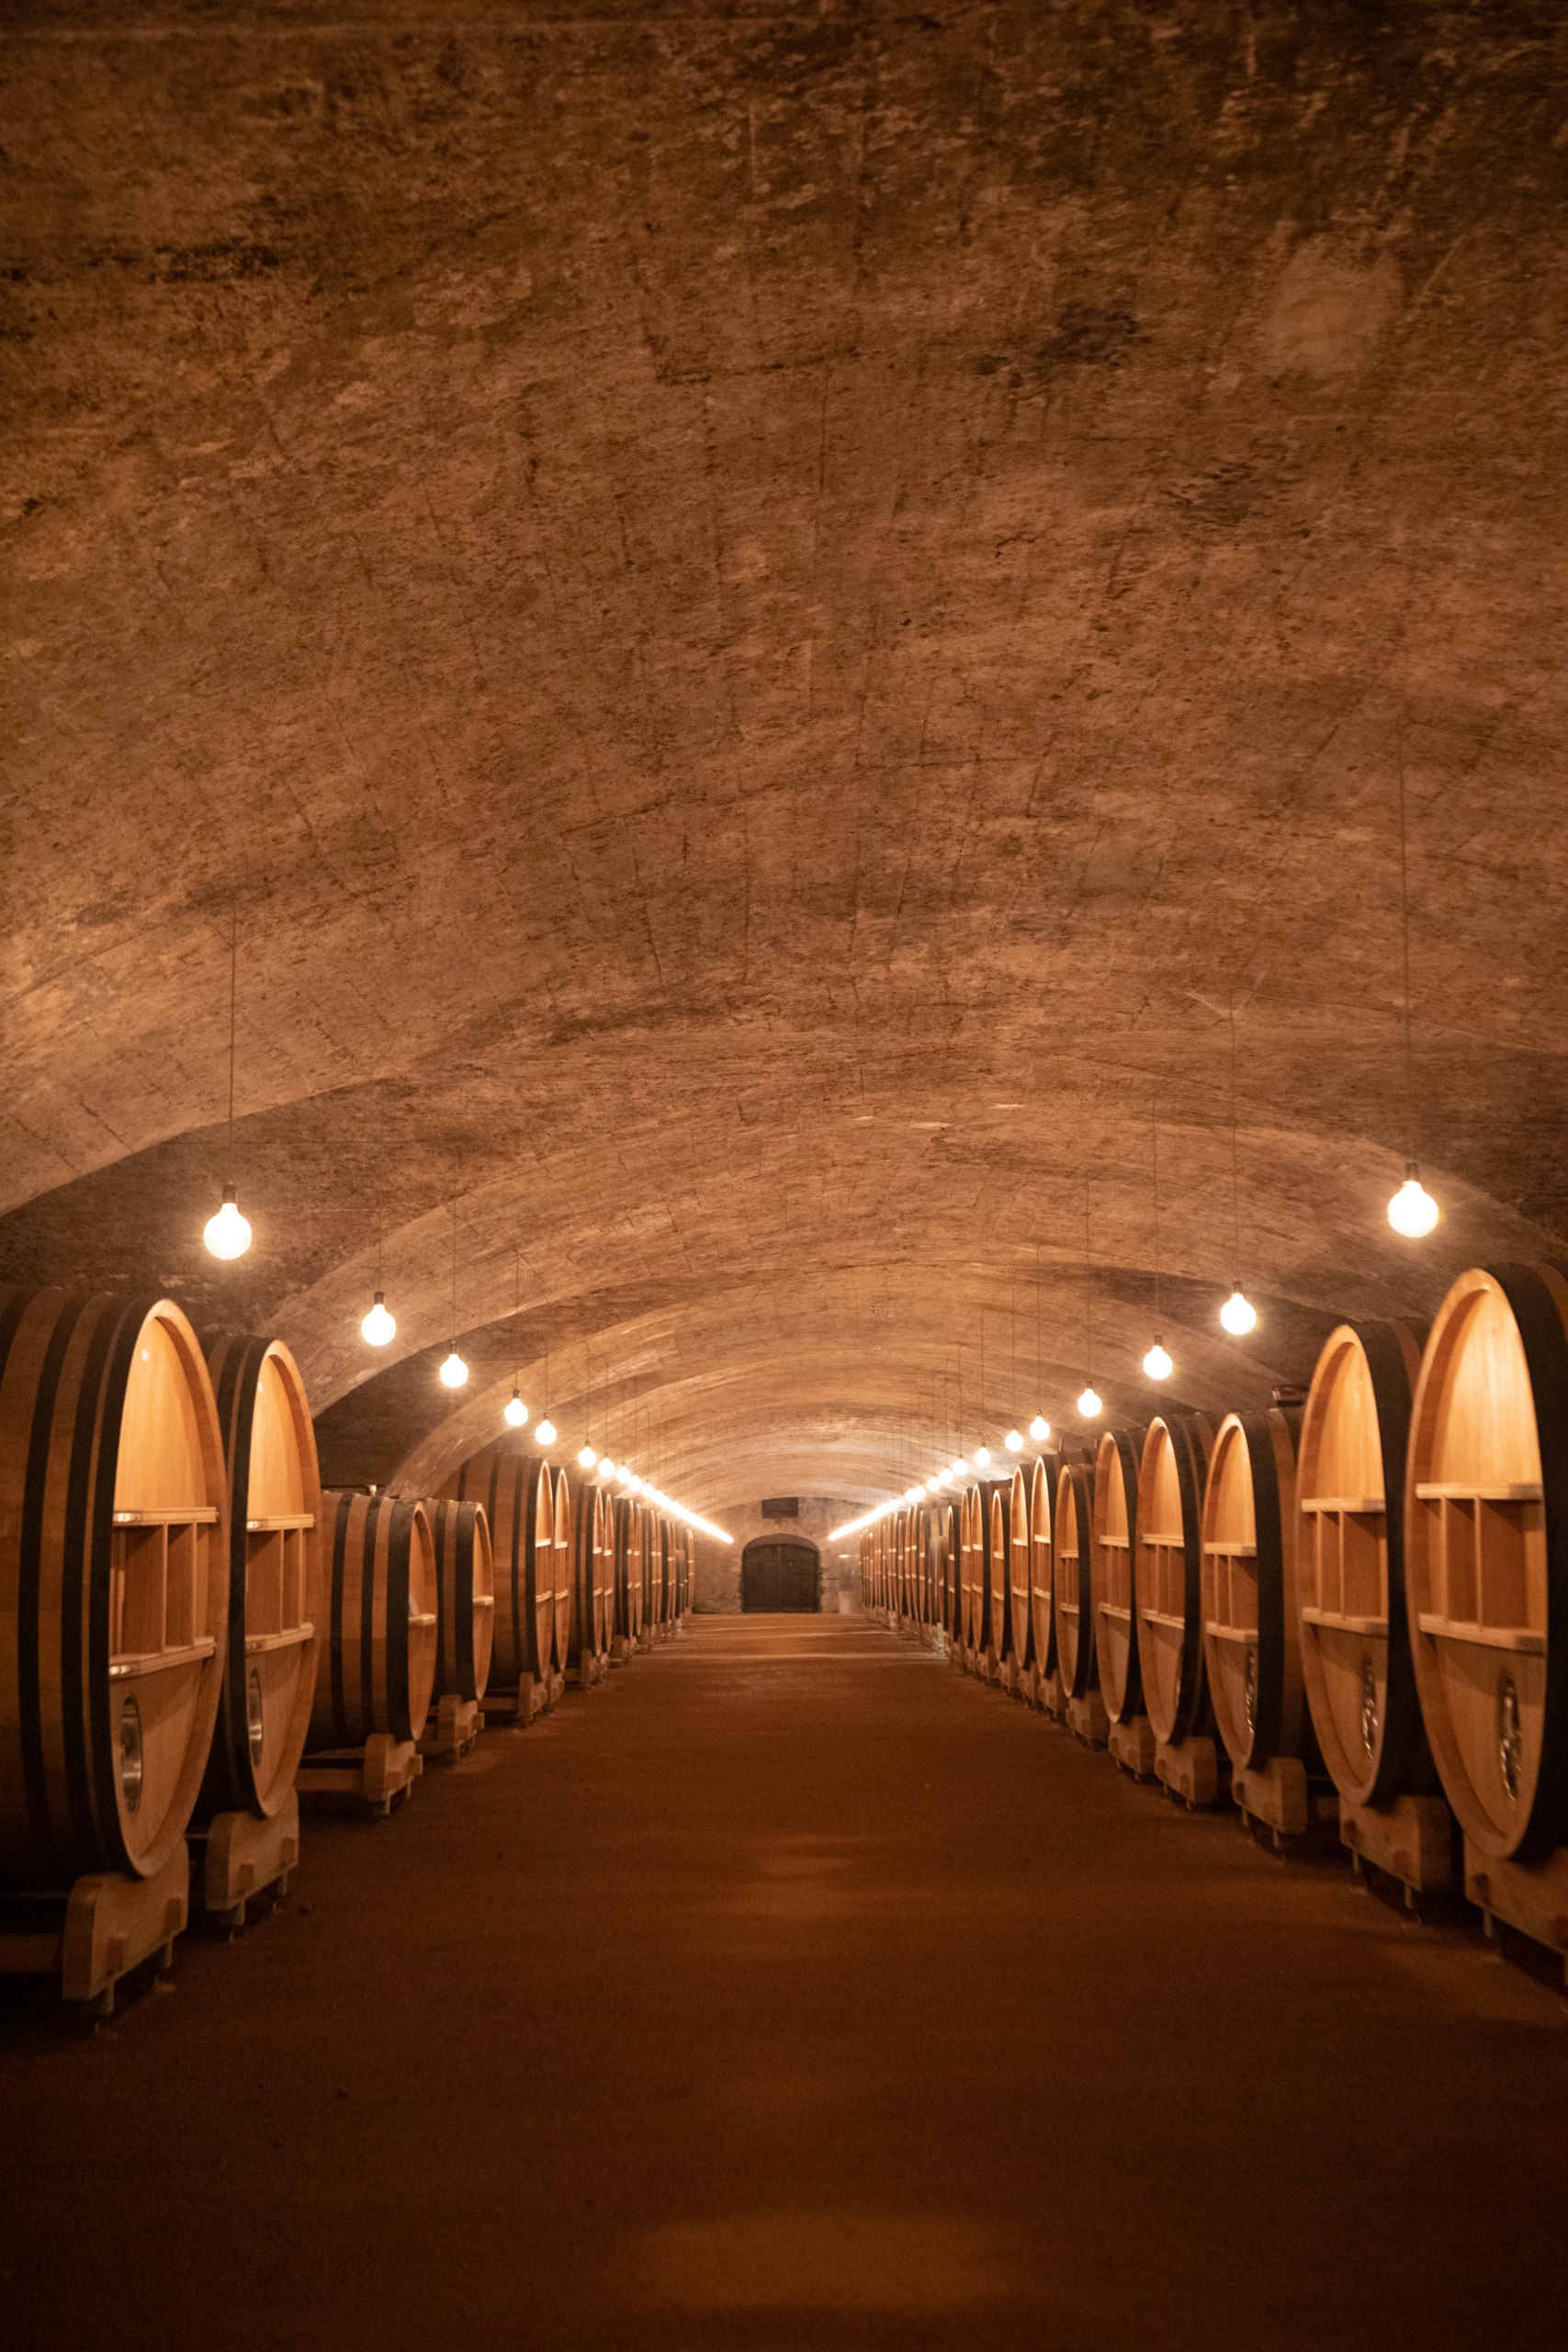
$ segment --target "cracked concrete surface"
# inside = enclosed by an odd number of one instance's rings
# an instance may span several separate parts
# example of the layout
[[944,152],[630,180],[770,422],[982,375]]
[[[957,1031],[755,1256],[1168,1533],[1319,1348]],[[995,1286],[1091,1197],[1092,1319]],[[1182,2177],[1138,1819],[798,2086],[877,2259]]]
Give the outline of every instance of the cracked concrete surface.
[[[391,7],[20,2],[0,30],[8,158],[1,357],[12,424],[6,530],[6,1023],[0,1051],[0,1274],[163,1285],[198,1312],[281,1332],[305,1367],[332,1476],[432,1475],[491,1430],[515,1372],[574,1444],[587,1427],[705,1511],[775,1490],[874,1497],[939,1437],[969,1442],[1041,1408],[1067,1429],[1086,1366],[1085,1188],[1095,1379],[1114,1419],[1142,1419],[1156,1305],[1150,1125],[1159,1117],[1161,1323],[1184,1398],[1218,1408],[1301,1377],[1339,1313],[1428,1310],[1465,1263],[1562,1251],[1564,931],[1562,12],[1545,6],[958,5]],[[236,1173],[256,1248],[222,1272],[198,1238],[223,1178],[230,905],[241,934]],[[1416,1099],[1404,1082],[1396,813],[1409,804]],[[1390,1235],[1382,1208],[1414,1148],[1447,1214],[1418,1250]],[[386,1365],[361,1346],[379,1225],[398,1339]],[[1238,1272],[1263,1309],[1251,1342],[1225,1341],[1214,1308]],[[433,1371],[456,1329],[476,1374],[456,1412]],[[1237,1006],[1239,1246],[1232,1234],[1229,1012]]]

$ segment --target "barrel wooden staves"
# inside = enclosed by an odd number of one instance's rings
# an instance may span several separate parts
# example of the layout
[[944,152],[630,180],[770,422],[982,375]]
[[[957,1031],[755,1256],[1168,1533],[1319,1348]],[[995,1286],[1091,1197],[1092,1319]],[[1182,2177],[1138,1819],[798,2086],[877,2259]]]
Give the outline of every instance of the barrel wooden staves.
[[1318,1815],[1310,1782],[1322,1767],[1305,1697],[1301,1663],[1301,1603],[1296,1577],[1296,1453],[1300,1409],[1276,1408],[1264,1414],[1227,1416],[1217,1433],[1206,1485],[1202,1521],[1202,1603],[1204,1656],[1216,1723],[1231,1760],[1233,1798],[1244,1812],[1271,1829],[1276,1842],[1305,1832]]
[[1029,1508],[1030,1598],[1034,1662],[1034,1699],[1037,1705],[1055,1718],[1064,1711],[1058,1666],[1054,1600],[1054,1555],[1055,1498],[1060,1465],[1057,1456],[1037,1456],[1031,1476]]
[[1100,1694],[1092,1579],[1096,1484],[1093,1464],[1084,1461],[1064,1465],[1057,1482],[1054,1552],[1054,1593],[1058,1673],[1067,1725],[1086,1745],[1097,1747],[1106,1745],[1107,1715]]
[[1134,1579],[1137,1659],[1142,1696],[1155,1741],[1154,1768],[1158,1780],[1190,1806],[1214,1803],[1219,1791],[1219,1762],[1205,1672],[1202,1634],[1202,1501],[1213,1438],[1211,1425],[1202,1416],[1173,1413],[1155,1418],[1147,1430],[1141,1457],[1137,1507],[1137,1562]]
[[446,1484],[446,1493],[456,1499],[475,1501],[484,1509],[491,1534],[495,1575],[492,1655],[487,1698],[492,1707],[501,1697],[513,1698],[524,1719],[548,1688],[554,1618],[554,1485],[550,1467],[511,1438],[499,1441],[465,1463]]
[[973,1670],[976,1667],[985,1638],[983,1623],[985,1531],[983,1525],[985,1511],[981,1490],[976,1485],[964,1490],[961,1540],[964,1645],[967,1662]]
[[12,1893],[62,1894],[85,1876],[120,1872],[159,1904],[159,1948],[164,1891],[182,1925],[189,1866],[183,1839],[202,1784],[222,1689],[230,1582],[221,1532],[226,1494],[222,1442],[214,1393],[200,1345],[183,1312],[170,1301],[0,1287],[0,1886]]
[[1030,1474],[1021,1466],[1012,1474],[1008,1491],[1007,1598],[1010,1622],[1010,1633],[1012,1670],[1009,1686],[1016,1695],[1030,1697],[1034,1657],[1031,1584]]
[[577,1514],[577,1502],[564,1467],[555,1474],[553,1532],[552,1690],[558,1695],[564,1683],[570,1657]]
[[1445,1792],[1462,1829],[1465,1886],[1493,1931],[1499,1918],[1568,1957],[1568,1280],[1556,1265],[1528,1262],[1468,1271],[1452,1284],[1433,1322],[1413,1404],[1404,1535],[1407,1623],[1425,1725]]
[[1106,1718],[1106,1743],[1116,1764],[1140,1780],[1154,1771],[1154,1739],[1141,1703],[1134,1600],[1138,1531],[1137,1504],[1143,1431],[1105,1431],[1096,1451],[1090,1587],[1099,1687]]
[[190,1830],[193,1859],[199,1866],[192,1899],[232,1928],[243,1926],[249,1899],[273,1884],[285,1890],[300,1851],[296,1776],[310,1723],[321,1649],[320,1544],[315,1531],[321,1485],[312,1422],[299,1367],[283,1343],[253,1334],[201,1334],[218,1404],[228,1476],[223,1539],[229,1577],[227,1657],[214,1738]]
[[315,1532],[321,1489],[313,1427],[301,1375],[284,1344],[265,1337],[226,1333],[202,1335],[222,1430],[228,1476],[226,1527],[229,1574],[227,1660],[215,1734],[195,1817],[202,1825],[229,1811],[269,1820],[288,1805],[310,1720],[321,1640],[321,1549]]
[[1303,1417],[1298,1473],[1298,1571],[1303,1679],[1322,1758],[1338,1792],[1340,1836],[1357,1863],[1371,1862],[1404,1882],[1407,1897],[1453,1883],[1453,1820],[1440,1793],[1422,1724],[1405,1611],[1403,1537],[1405,1464],[1412,1398],[1426,1331],[1403,1323],[1366,1322],[1339,1326],[1324,1344]]
[[437,1622],[436,1668],[433,1692],[437,1715],[436,1751],[446,1756],[471,1745],[479,1726],[478,1709],[486,1693],[492,1659],[495,1608],[493,1548],[484,1507],[477,1501],[441,1498],[427,1505],[435,1558]]
[[604,1525],[605,1500],[602,1487],[584,1485],[577,1490],[572,1566],[571,1611],[568,1657],[570,1668],[583,1685],[596,1679],[601,1654],[600,1634],[603,1620]]
[[[423,1505],[384,1494],[372,1496],[347,1490],[322,1493],[321,1524],[325,1555],[323,1603],[329,1640],[317,1682],[306,1758],[332,1751],[365,1750],[365,1798],[383,1811],[418,1771],[414,1749],[429,1713],[437,1665],[437,1570],[432,1526]],[[307,1792],[338,1793],[340,1783],[322,1770],[302,1771],[301,1784]]]
[[1012,1652],[1010,1594],[1010,1507],[1011,1492],[1010,1482],[989,1482],[987,1490],[987,1530],[986,1560],[987,1608],[984,1635],[991,1674],[1005,1680]]

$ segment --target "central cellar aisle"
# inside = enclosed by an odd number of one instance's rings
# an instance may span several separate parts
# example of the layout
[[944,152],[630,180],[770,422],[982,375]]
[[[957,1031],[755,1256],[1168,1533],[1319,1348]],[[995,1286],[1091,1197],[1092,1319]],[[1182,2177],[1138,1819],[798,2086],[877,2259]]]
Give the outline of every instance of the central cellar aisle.
[[492,1730],[455,1770],[431,1770],[389,1823],[311,1822],[289,1897],[231,1946],[193,1936],[181,1944],[173,1998],[146,1991],[102,2034],[10,1996],[0,2013],[0,2294],[8,2346],[251,2347],[609,2346],[686,2352],[814,2346],[1286,2347],[1561,2346],[1568,2013],[1560,1996],[1500,1962],[1459,1927],[1413,1928],[1328,1863],[1279,1864],[1227,1817],[1190,1817],[1030,1713],[863,1619],[706,1619],[525,1733]]

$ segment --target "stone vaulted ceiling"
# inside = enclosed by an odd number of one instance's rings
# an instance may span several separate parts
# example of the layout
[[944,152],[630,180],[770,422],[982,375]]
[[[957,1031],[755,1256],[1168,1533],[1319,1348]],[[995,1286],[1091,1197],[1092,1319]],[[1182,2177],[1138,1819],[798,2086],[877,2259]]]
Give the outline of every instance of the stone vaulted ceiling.
[[[197,1315],[279,1331],[301,1358],[333,1476],[427,1478],[491,1431],[514,1371],[573,1442],[592,1430],[707,1511],[775,1488],[874,1497],[944,1446],[1041,1408],[1069,1430],[1087,1354],[1112,1417],[1145,1418],[1156,1300],[1150,1141],[1158,1107],[1162,1326],[1187,1401],[1250,1404],[1302,1376],[1340,1312],[1427,1312],[1464,1263],[1562,1250],[1564,979],[1563,17],[1551,5],[1309,4],[738,5],[18,5],[0,28],[6,156],[6,941],[0,1272],[167,1287]],[[236,1172],[256,1247],[223,1271],[199,1243],[224,1177],[230,908],[240,926]],[[1447,1215],[1429,1244],[1400,1243],[1382,1210],[1413,1148]],[[1402,1051],[1397,806],[1408,808],[1416,1102]],[[379,1220],[398,1339],[386,1363],[361,1344]],[[1239,1272],[1263,1313],[1250,1341],[1224,1340],[1214,1309]],[[476,1376],[456,1408],[434,1371],[456,1329]],[[1229,1012],[1235,1009],[1240,1237],[1233,1235]]]

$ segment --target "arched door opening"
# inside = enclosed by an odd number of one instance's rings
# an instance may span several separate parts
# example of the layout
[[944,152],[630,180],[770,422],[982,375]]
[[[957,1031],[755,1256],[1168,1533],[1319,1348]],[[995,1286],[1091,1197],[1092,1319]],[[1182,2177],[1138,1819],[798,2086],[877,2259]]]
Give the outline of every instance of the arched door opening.
[[769,1537],[749,1542],[742,1555],[740,1589],[743,1612],[818,1612],[820,1608],[820,1560],[816,1545],[803,1538],[780,1539]]

